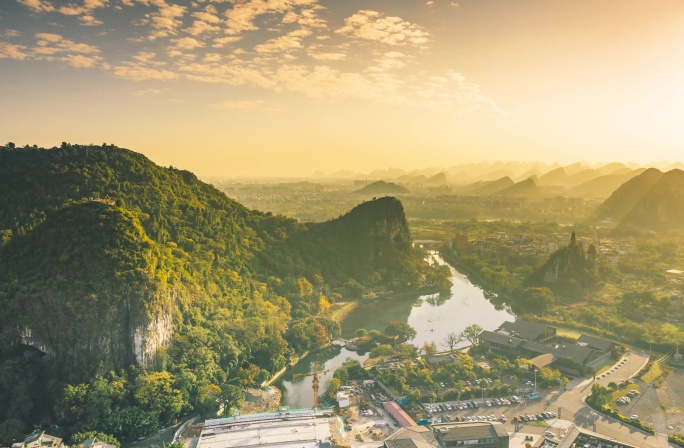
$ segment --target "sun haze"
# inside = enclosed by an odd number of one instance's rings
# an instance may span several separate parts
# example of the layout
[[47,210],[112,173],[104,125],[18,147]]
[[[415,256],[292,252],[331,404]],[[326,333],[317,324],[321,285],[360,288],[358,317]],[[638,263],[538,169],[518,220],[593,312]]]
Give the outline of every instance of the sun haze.
[[0,5],[0,139],[18,144],[58,145],[64,140],[79,143],[112,143],[139,151],[161,164],[179,166],[204,175],[299,175],[341,169],[364,171],[391,166],[409,168],[485,160],[537,160],[546,162],[679,160],[684,139],[684,3],[679,0],[467,0],[455,1],[197,0],[4,0]]

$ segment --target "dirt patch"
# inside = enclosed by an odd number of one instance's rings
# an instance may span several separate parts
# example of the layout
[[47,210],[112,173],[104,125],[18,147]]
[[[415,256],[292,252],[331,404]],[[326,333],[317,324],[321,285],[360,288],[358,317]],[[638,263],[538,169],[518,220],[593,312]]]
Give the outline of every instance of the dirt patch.
[[280,404],[281,396],[281,391],[275,387],[267,386],[264,390],[260,389],[247,389],[245,403],[242,409],[242,414],[251,414],[256,413],[277,411]]

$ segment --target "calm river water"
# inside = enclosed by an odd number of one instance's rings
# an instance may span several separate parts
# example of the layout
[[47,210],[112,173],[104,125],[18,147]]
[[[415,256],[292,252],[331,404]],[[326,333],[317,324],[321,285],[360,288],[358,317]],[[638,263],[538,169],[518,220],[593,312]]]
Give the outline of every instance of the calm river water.
[[[409,342],[419,347],[428,341],[434,341],[440,349],[446,349],[442,342],[447,334],[451,332],[459,333],[469,325],[475,323],[488,330],[495,330],[505,321],[515,319],[509,310],[496,309],[494,305],[486,299],[483,290],[469,282],[467,278],[450,266],[452,287],[449,293],[408,297],[389,298],[364,304],[349,314],[342,324],[342,338],[350,338],[355,336],[355,331],[359,328],[383,330],[392,319],[407,322],[417,331],[417,337]],[[274,383],[283,393],[282,404],[297,408],[313,406],[312,379],[308,377],[296,382],[292,381],[293,374],[311,372],[315,361],[319,361],[319,370],[329,370],[320,377],[321,393],[325,386],[325,382],[348,357],[363,362],[367,358],[367,354],[360,354],[342,347],[333,346],[324,351],[313,354],[301,360]],[[447,264],[441,257],[432,254],[432,261],[441,264]]]

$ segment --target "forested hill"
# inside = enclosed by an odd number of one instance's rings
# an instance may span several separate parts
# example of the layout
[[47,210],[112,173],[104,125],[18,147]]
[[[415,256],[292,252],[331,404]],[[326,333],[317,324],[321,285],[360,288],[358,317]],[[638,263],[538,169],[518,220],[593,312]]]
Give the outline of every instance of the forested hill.
[[684,218],[684,172],[678,169],[674,169],[664,173],[656,169],[651,168],[623,184],[600,206],[595,215],[595,220],[607,219],[611,220],[617,224],[618,229],[630,232],[651,232],[666,233],[673,230],[681,231]]
[[[363,203],[349,213],[329,223],[303,225],[289,218],[249,210],[186,171],[158,166],[140,154],[111,146],[81,146],[65,144],[53,149],[0,147],[0,368],[0,402],[10,404],[0,409],[0,424],[9,417],[31,425],[40,417],[59,416],[66,432],[96,430],[122,437],[142,436],[184,412],[210,412],[221,398],[231,396],[231,387],[256,385],[284,366],[289,357],[326,342],[340,330],[325,312],[335,300],[358,297],[364,287],[384,286],[392,288],[425,286],[427,266],[413,248],[401,203],[389,197]],[[91,408],[105,396],[107,404]]]

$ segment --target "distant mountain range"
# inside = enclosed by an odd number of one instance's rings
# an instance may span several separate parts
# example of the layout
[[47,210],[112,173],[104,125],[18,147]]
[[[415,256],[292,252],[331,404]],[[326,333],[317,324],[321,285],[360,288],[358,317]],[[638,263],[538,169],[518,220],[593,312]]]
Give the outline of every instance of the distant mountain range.
[[398,194],[407,193],[410,191],[404,187],[391,182],[380,181],[376,181],[356,191],[356,193],[361,194],[371,194],[375,195],[386,194]]
[[[647,166],[615,162],[593,165],[586,162],[580,162],[568,165],[548,164],[537,162],[483,162],[463,164],[446,168],[435,167],[410,171],[394,168],[373,171],[367,174],[348,171],[339,171],[326,176],[317,172],[317,178],[326,179],[383,181],[403,186],[413,191],[417,189],[439,187],[450,188],[454,194],[467,195],[486,195],[511,194],[537,198],[553,196],[607,198],[621,185],[649,168],[670,171],[674,169],[684,169],[684,163],[658,163]],[[510,191],[514,193],[503,191],[517,183],[526,182]],[[533,188],[528,179],[533,179],[536,188]]]

